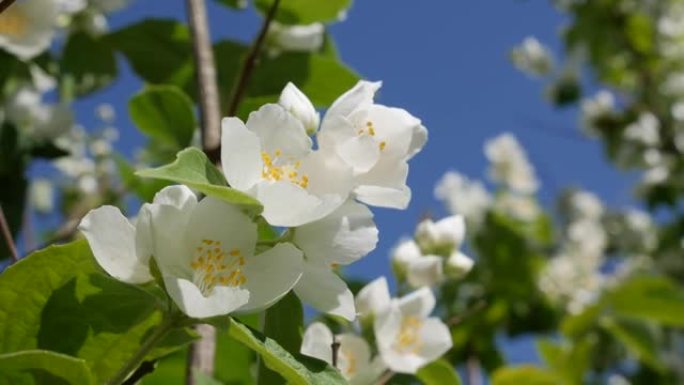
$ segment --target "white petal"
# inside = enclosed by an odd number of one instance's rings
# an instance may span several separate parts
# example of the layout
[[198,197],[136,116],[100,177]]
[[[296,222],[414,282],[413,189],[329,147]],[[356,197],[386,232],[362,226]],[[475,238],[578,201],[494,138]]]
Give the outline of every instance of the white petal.
[[358,186],[354,191],[358,200],[370,205],[393,208],[403,209],[407,207],[410,200],[411,194],[410,190],[406,185],[406,181],[408,174],[408,165],[406,161],[396,158],[382,157],[376,166],[367,173],[358,176],[356,182]]
[[28,0],[20,2],[4,11],[0,18],[0,23],[18,24],[17,33],[9,33],[5,32],[0,35],[0,47],[13,54],[25,61],[33,58],[48,48],[54,36],[56,27],[56,21],[58,14],[58,9],[55,1],[51,0]]
[[368,185],[358,186],[354,191],[357,199],[362,202],[372,206],[389,208],[402,209],[402,210],[407,208],[411,199],[411,190],[406,186],[396,188]]
[[364,339],[350,333],[345,333],[337,336],[337,340],[340,344],[338,352],[338,358],[337,367],[346,379],[354,378],[360,371],[368,370],[370,364],[371,354],[369,345]]
[[346,199],[353,187],[354,182],[352,169],[341,159],[335,154],[331,152],[318,150],[309,154],[306,158],[302,159],[300,174],[305,175],[309,178],[309,183],[307,189],[309,193],[320,196],[327,194],[339,195],[342,200]]
[[442,282],[444,278],[443,267],[443,257],[432,255],[428,255],[416,259],[410,262],[407,268],[407,280],[412,287],[434,286]]
[[422,150],[428,139],[428,132],[425,126],[421,124],[413,127],[413,133],[408,153],[408,159],[412,158],[415,155]]
[[353,295],[343,280],[327,267],[323,266],[314,266],[308,263],[304,265],[304,273],[294,289],[295,292],[302,301],[312,306],[322,312],[340,316],[350,321],[354,320],[356,316]]
[[316,260],[328,264],[349,264],[363,257],[375,248],[378,240],[378,231],[373,221],[373,214],[366,206],[352,201],[348,201],[331,214],[320,220],[296,228],[294,239],[295,244],[304,251],[307,258]]
[[435,296],[429,288],[423,287],[408,294],[400,298],[398,302],[399,307],[404,315],[412,315],[421,318],[427,317],[433,310],[436,303]]
[[376,314],[385,311],[390,304],[391,300],[387,281],[384,276],[374,280],[365,286],[357,293],[355,301],[356,306],[359,316],[364,317]]
[[350,385],[364,385],[375,384],[379,378],[387,368],[384,362],[380,356],[376,356],[370,363],[369,366],[362,369],[353,377],[348,380]]
[[337,145],[337,154],[358,173],[364,173],[368,171],[377,164],[381,153],[378,144],[375,139],[367,135],[363,135],[353,137]]
[[170,274],[179,277],[189,278],[192,277],[192,271],[190,267],[192,256],[193,246],[187,244],[185,237],[192,212],[188,210],[181,210],[171,205],[148,204],[141,207],[141,220],[146,221],[145,216],[149,214],[149,219],[152,242],[152,255],[163,274]]
[[419,354],[427,364],[439,358],[451,348],[453,344],[449,328],[438,318],[431,317],[424,320],[420,330],[421,348]]
[[331,106],[326,113],[326,117],[339,115],[343,116],[347,116],[355,110],[359,108],[366,108],[373,104],[374,95],[381,86],[382,82],[370,82],[361,80],[352,88],[339,97]]
[[382,152],[382,156],[395,157],[401,159],[408,159],[409,149],[413,136],[414,128],[420,125],[420,121],[403,109],[390,107],[376,104],[366,109],[356,111],[348,118],[356,130],[365,128],[368,123],[372,124],[375,135],[371,136],[365,136],[373,139],[375,147],[378,148],[380,143],[385,143]]
[[420,222],[416,229],[415,237],[423,250],[430,250],[448,248],[446,249],[457,248],[461,245],[465,236],[465,221],[463,217],[459,215],[454,215],[435,222],[430,219],[426,219]]
[[320,116],[307,96],[302,92],[292,83],[289,81],[281,93],[278,103],[298,119],[302,122],[308,134],[312,134],[317,131],[320,120]]
[[238,310],[241,312],[250,312],[266,308],[278,301],[294,287],[302,275],[303,263],[302,252],[290,243],[280,243],[274,247],[256,256],[247,257],[244,272],[247,281],[241,286],[250,292],[249,302]]
[[296,118],[282,107],[276,104],[266,104],[258,110],[251,113],[246,123],[247,128],[258,136],[261,142],[261,149],[272,155],[278,150],[281,152],[281,156],[286,159],[301,159],[311,151],[312,143],[311,139],[307,134],[303,124]]
[[461,278],[467,274],[472,269],[474,265],[474,261],[463,253],[457,251],[451,254],[447,260],[445,271],[448,276],[455,278]]
[[329,328],[324,324],[320,322],[314,322],[305,330],[302,341],[302,345],[300,350],[301,354],[311,357],[317,358],[326,362],[332,365],[332,351],[333,335]]
[[197,203],[197,197],[191,189],[184,185],[174,185],[163,188],[156,194],[153,200],[153,204],[169,205],[179,209],[180,211],[189,212],[193,210]]
[[348,140],[357,136],[357,132],[351,122],[344,116],[337,115],[333,116],[327,113],[320,130],[317,135],[318,148],[336,151],[338,145]]
[[133,284],[144,283],[152,280],[147,264],[140,261],[137,256],[135,242],[135,228],[121,213],[115,206],[103,206],[89,212],[82,220],[78,229],[84,234],[89,243],[95,258],[101,267],[109,274],[116,279]]
[[261,179],[261,174],[263,167],[263,162],[261,156],[261,146],[259,138],[256,134],[248,130],[244,123],[237,118],[231,118],[222,119],[221,152],[221,161],[223,172],[229,184],[233,187],[241,191],[247,191]]
[[263,182],[257,185],[257,199],[264,205],[264,210],[262,214],[269,224],[276,226],[291,227],[299,226],[319,219],[329,214],[342,204],[345,200],[341,196],[330,194],[318,197],[309,193],[300,187],[288,182]]
[[204,318],[228,314],[236,310],[249,301],[249,291],[237,287],[219,286],[215,287],[210,295],[206,297],[203,295],[197,286],[188,280],[169,276],[164,276],[164,280],[167,291],[178,307],[187,315],[194,318]]

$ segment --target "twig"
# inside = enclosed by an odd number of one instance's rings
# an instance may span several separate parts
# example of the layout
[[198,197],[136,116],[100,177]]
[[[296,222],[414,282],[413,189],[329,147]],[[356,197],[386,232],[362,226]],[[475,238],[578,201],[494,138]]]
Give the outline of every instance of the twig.
[[336,368],[337,368],[338,359],[338,355],[340,346],[340,342],[337,340],[335,336],[333,336],[333,342],[331,343],[332,355],[332,366]]
[[377,380],[376,385],[384,385],[393,377],[395,373],[392,371],[388,370]]
[[2,0],[2,1],[0,4],[0,14],[1,14],[10,6],[16,1],[14,0]]
[[220,132],[220,111],[215,62],[211,42],[206,8],[204,0],[186,0],[186,7],[193,40],[193,50],[199,96],[199,106],[201,121],[201,137],[203,149],[209,158],[215,163],[219,162]]
[[144,361],[136,370],[136,371],[132,373],[128,379],[120,385],[133,385],[137,384],[140,379],[146,375],[152,373],[155,369],[155,365],[156,361]]
[[[199,91],[199,106],[201,118],[202,149],[213,163],[218,163],[220,159],[220,113],[219,100],[216,82],[216,72],[214,58],[212,49],[206,8],[204,0],[186,0],[186,6],[190,28],[192,32],[194,60],[196,69],[196,75]],[[210,325],[197,325],[196,330],[201,336],[199,340],[191,345],[188,352],[188,364],[186,372],[186,384],[191,385],[195,383],[196,373],[201,372],[209,375],[213,375],[216,346],[216,330]]]
[[486,307],[487,303],[483,299],[474,305],[470,308],[466,310],[462,313],[455,316],[449,319],[446,323],[450,326],[454,326],[459,324],[478,313]]
[[10,252],[13,264],[18,261],[18,255],[16,247],[7,221],[5,216],[4,211],[0,205],[0,227],[1,229],[8,248]]
[[265,18],[260,31],[256,39],[252,45],[244,62],[240,70],[237,82],[231,91],[230,102],[228,112],[228,116],[235,116],[245,92],[249,79],[250,79],[266,36],[272,22],[275,16],[281,0],[274,0]]

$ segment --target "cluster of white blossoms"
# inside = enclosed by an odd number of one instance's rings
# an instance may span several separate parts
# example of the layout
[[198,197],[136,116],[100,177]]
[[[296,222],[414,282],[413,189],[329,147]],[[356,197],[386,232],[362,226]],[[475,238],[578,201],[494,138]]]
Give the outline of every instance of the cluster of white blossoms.
[[[257,243],[256,220],[229,204],[210,197],[200,200],[185,186],[171,186],[159,192],[152,203],[143,205],[134,226],[116,208],[105,206],[91,211],[83,220],[80,227],[90,244],[96,259],[109,274],[125,282],[144,283],[153,279],[149,269],[150,258],[154,258],[170,296],[181,310],[191,317],[201,318],[224,314],[259,310],[269,306],[292,289],[303,301],[324,312],[352,320],[356,317],[353,294],[333,269],[354,262],[374,249],[379,237],[372,213],[365,204],[404,209],[410,200],[410,190],[406,185],[409,159],[421,150],[427,139],[427,131],[420,121],[404,110],[376,104],[373,100],[380,83],[362,81],[337,99],[327,111],[318,131],[319,115],[307,97],[291,83],[285,87],[278,104],[267,104],[250,114],[246,122],[234,117],[223,119],[221,160],[223,172],[230,186],[255,198],[263,205],[262,217],[273,227],[287,228],[275,245]],[[310,135],[316,135],[316,147]]]
[[426,219],[420,222],[415,231],[414,238],[401,240],[391,253],[392,265],[395,273],[400,282],[406,281],[412,288],[431,287],[438,285],[448,278],[457,279],[461,278],[472,269],[474,261],[460,251],[465,237],[466,226],[463,216],[453,215],[435,222],[430,219]]
[[448,171],[438,182],[435,187],[434,192],[435,198],[443,202],[445,206],[450,213],[464,216],[468,222],[479,223],[485,213],[489,208],[492,201],[492,197],[481,182],[476,180],[472,180],[466,176],[454,171]]
[[552,258],[541,273],[539,280],[540,287],[553,301],[562,305],[572,314],[578,313],[587,305],[592,303],[597,297],[602,285],[602,277],[600,269],[604,261],[604,253],[608,243],[608,237],[601,221],[604,214],[603,204],[594,194],[583,191],[578,191],[570,194],[568,198],[567,222],[559,250]]
[[60,29],[69,25],[76,14],[80,15],[78,27],[95,34],[104,32],[107,28],[106,20],[104,14],[118,9],[127,4],[128,0],[25,0],[17,2],[0,14],[0,48],[16,56],[22,60],[30,60],[47,50]]
[[374,358],[368,341],[354,333],[346,333],[334,336],[328,327],[321,323],[312,323],[305,332],[300,353],[332,363],[333,354],[332,350],[333,342],[339,342],[337,366],[345,378],[353,385],[373,385],[386,369],[397,373],[414,374],[422,367],[440,357],[452,347],[452,341],[449,329],[439,318],[430,316],[436,305],[435,297],[429,288],[424,287],[399,298],[391,298],[386,278],[382,277],[373,281],[359,291],[356,298],[356,305],[359,312],[362,326],[372,327],[377,354]]
[[529,75],[539,77],[547,75],[553,70],[554,65],[554,61],[549,49],[543,45],[534,37],[528,36],[518,46],[514,47],[511,53],[511,59],[516,68]]
[[580,126],[583,128],[584,132],[590,136],[594,136],[598,135],[599,129],[598,125],[601,121],[613,116],[616,112],[615,99],[612,93],[606,90],[601,90],[592,97],[590,98],[583,99],[580,104],[580,108],[581,112],[580,117]]

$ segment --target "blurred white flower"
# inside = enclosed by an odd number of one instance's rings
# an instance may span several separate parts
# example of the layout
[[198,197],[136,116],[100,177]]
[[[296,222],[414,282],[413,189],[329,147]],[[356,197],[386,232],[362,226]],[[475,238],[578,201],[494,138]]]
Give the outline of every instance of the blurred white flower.
[[548,48],[544,46],[534,37],[526,37],[518,46],[514,47],[511,53],[511,59],[516,68],[529,75],[536,76],[543,76],[549,74],[553,68],[553,58]]
[[23,60],[28,60],[37,56],[48,48],[55,34],[55,30],[59,13],[58,4],[53,0],[23,0],[15,3],[0,14],[0,47]]
[[113,123],[116,118],[116,112],[114,108],[111,104],[107,103],[100,103],[96,108],[95,112],[97,117],[103,122],[109,124]]
[[390,302],[389,286],[385,277],[382,276],[365,285],[356,295],[355,300],[356,308],[360,317],[363,319],[370,317],[385,311]]
[[461,279],[471,271],[474,266],[474,261],[470,258],[461,252],[457,250],[449,256],[446,262],[445,269],[445,274],[449,277],[455,279]]
[[457,215],[451,215],[435,222],[431,219],[424,219],[418,225],[415,232],[415,239],[421,249],[425,253],[437,253],[443,250],[446,254],[450,254],[455,248],[459,248],[465,237],[465,222],[463,216]]
[[532,221],[538,217],[540,213],[540,209],[534,199],[529,196],[512,193],[504,193],[496,197],[494,204],[495,209],[523,222],[528,222]]
[[469,221],[479,222],[482,217],[491,203],[492,198],[483,185],[478,181],[468,179],[466,176],[453,171],[448,171],[440,180],[435,187],[434,194],[436,198],[442,201],[451,214],[457,214],[462,215]]
[[581,125],[587,134],[594,136],[598,134],[597,122],[601,119],[611,115],[615,110],[615,100],[613,94],[605,90],[600,90],[593,98],[583,99],[580,106],[581,111],[580,118]]
[[603,214],[604,210],[603,205],[598,197],[593,193],[586,191],[576,191],[571,194],[570,199],[570,204],[571,214],[573,218],[587,218],[595,220],[599,220]]
[[30,197],[31,207],[37,212],[43,214],[47,214],[53,211],[54,207],[54,188],[53,184],[49,179],[43,178],[36,178],[31,181],[30,190]]
[[266,41],[270,52],[274,54],[281,52],[297,51],[302,52],[310,52],[317,51],[323,46],[325,28],[323,24],[319,23],[315,23],[308,25],[284,25],[277,22],[272,22],[267,34]]
[[19,130],[32,139],[38,141],[51,141],[68,132],[73,127],[73,115],[70,108],[61,104],[50,106],[43,104],[41,94],[29,87],[19,88],[5,105],[5,118],[15,124]]
[[485,147],[485,154],[490,163],[489,174],[490,178],[494,181],[502,184],[514,191],[523,194],[531,194],[536,192],[539,186],[533,167],[529,162],[524,151],[514,136],[509,133],[504,133],[486,142]]
[[660,140],[660,133],[659,135],[660,124],[656,116],[650,113],[643,113],[639,116],[638,120],[630,124],[626,127],[624,132],[625,138],[629,139],[647,146],[653,146],[658,144]]

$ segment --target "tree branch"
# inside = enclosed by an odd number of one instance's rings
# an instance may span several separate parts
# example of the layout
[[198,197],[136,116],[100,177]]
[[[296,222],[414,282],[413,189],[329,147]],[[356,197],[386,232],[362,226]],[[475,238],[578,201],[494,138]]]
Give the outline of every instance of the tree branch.
[[2,0],[2,2],[0,2],[0,14],[1,14],[15,2],[15,0]]
[[[193,40],[193,51],[199,95],[199,106],[201,118],[201,134],[203,150],[215,165],[220,161],[220,115],[219,99],[216,80],[216,71],[210,36],[206,7],[204,0],[186,0],[186,6],[188,18]],[[201,336],[199,340],[191,345],[188,352],[188,364],[186,372],[186,384],[191,385],[195,383],[195,373],[201,372],[212,376],[214,369],[216,342],[216,330],[210,325],[197,325],[196,330]]]
[[5,216],[4,211],[0,205],[0,227],[8,248],[10,250],[10,254],[13,264],[19,260],[17,250],[7,221]]
[[240,70],[237,83],[233,87],[230,98],[230,102],[228,112],[228,116],[234,116],[237,112],[252,74],[263,45],[265,38],[279,6],[281,0],[274,0],[265,18],[260,31],[256,39],[252,45],[244,62]]

